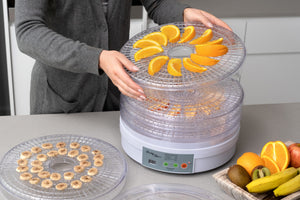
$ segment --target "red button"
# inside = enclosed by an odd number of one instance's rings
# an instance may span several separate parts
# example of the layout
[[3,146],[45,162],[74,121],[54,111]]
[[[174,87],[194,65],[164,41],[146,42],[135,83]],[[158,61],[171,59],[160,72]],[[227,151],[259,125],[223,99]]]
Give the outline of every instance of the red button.
[[185,169],[186,167],[187,169],[187,164],[186,163],[182,163],[181,166],[181,168]]

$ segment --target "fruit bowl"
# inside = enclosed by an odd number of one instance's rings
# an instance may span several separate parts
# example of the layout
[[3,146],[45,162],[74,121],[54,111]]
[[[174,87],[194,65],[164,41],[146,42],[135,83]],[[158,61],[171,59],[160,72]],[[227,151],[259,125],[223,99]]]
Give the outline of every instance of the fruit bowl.
[[[250,193],[231,182],[227,176],[227,172],[229,168],[227,168],[223,170],[214,174],[213,177],[217,183],[225,193],[237,200],[265,200],[269,199],[272,194],[271,192],[267,193],[258,194],[254,193]],[[300,198],[300,191],[299,191],[284,197],[279,197],[275,199],[286,200],[299,200]],[[291,144],[294,142],[287,141],[289,142],[285,142],[286,145]]]

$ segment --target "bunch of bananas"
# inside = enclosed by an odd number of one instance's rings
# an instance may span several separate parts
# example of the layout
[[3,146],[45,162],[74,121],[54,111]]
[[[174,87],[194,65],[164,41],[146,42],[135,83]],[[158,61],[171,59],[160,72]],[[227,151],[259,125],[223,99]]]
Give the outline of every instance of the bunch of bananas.
[[247,190],[252,193],[262,193],[267,192],[273,190],[273,192],[276,197],[281,196],[285,196],[298,191],[300,190],[300,168],[298,168],[290,167],[280,172],[251,181],[250,183],[246,185]]

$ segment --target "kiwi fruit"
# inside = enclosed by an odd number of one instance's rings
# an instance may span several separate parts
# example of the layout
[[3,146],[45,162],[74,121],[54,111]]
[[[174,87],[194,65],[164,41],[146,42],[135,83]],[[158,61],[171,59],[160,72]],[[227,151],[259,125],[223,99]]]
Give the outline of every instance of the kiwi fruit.
[[242,166],[238,165],[234,165],[230,167],[227,173],[227,175],[231,182],[244,189],[246,189],[246,185],[251,182],[252,179],[251,178],[247,171]]

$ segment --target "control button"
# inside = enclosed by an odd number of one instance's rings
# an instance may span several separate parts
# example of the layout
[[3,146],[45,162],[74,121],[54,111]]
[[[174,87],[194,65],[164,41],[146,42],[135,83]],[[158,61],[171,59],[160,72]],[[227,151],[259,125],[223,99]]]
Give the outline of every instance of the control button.
[[187,169],[187,164],[186,163],[182,163],[181,166],[181,168],[185,169],[186,167]]
[[179,166],[177,165],[179,164],[175,163],[174,162],[173,167],[177,168]]
[[166,162],[163,163],[164,166],[168,166],[168,163]]

